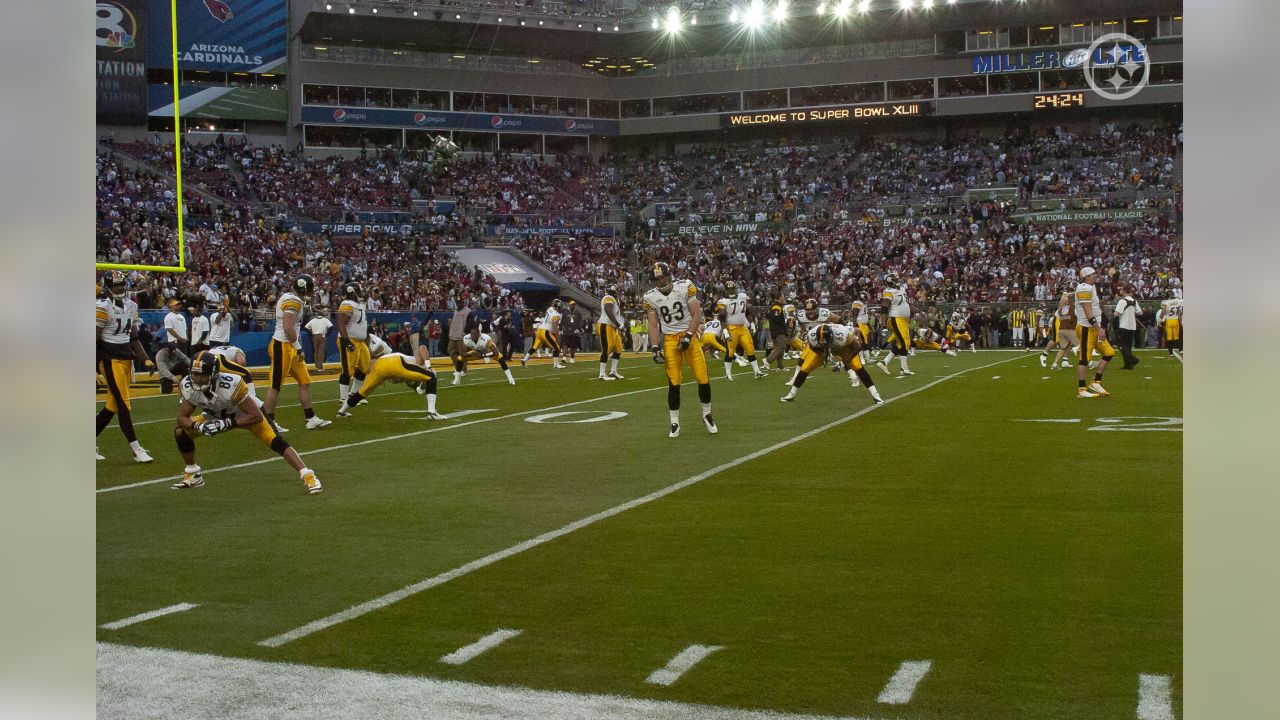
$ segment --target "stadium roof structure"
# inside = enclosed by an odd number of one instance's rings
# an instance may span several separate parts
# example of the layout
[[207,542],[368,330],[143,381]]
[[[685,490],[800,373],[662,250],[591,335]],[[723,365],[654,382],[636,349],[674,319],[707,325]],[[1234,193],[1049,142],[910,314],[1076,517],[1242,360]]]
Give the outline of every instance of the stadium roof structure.
[[[690,57],[727,54],[756,49],[824,46],[898,38],[923,37],[938,32],[1007,25],[1066,22],[1083,17],[1128,17],[1182,12],[1182,0],[959,0],[954,4],[936,0],[928,11],[916,0],[911,11],[904,10],[898,0],[873,0],[866,13],[856,13],[844,21],[835,21],[830,12],[818,13],[819,0],[795,0],[789,4],[786,22],[766,21],[755,33],[746,30],[733,13],[747,2],[723,2],[706,9],[693,9],[696,4],[682,3],[685,21],[677,38],[654,24],[665,4],[650,4],[626,17],[603,17],[537,13],[537,6],[516,12],[500,9],[501,3],[454,0],[446,7],[435,0],[356,0],[352,2],[313,0],[297,36],[305,43],[361,43],[366,46],[441,52],[468,52],[582,62],[597,57]],[[687,22],[695,13],[699,19],[696,25]],[[764,7],[773,8],[777,0],[767,0]]]

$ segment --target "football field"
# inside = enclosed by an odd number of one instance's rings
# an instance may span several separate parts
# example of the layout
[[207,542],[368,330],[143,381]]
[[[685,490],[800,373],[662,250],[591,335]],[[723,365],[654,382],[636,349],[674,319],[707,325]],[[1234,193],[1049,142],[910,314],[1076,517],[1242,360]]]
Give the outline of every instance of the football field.
[[[308,496],[296,474],[245,431],[196,440],[207,486],[180,492],[168,489],[183,469],[172,438],[174,396],[138,399],[134,411],[141,443],[157,458],[150,466],[133,463],[114,423],[99,439],[97,534],[99,709],[103,717],[788,718],[793,715],[954,720],[974,718],[1181,718],[1182,610],[1182,363],[1149,350],[1135,371],[1108,370],[1108,398],[1074,398],[1074,370],[1042,370],[1034,353],[991,351],[949,357],[920,351],[906,379],[869,369],[888,403],[878,407],[842,373],[817,370],[792,404],[778,402],[791,369],[757,381],[742,367],[731,384],[711,362],[716,436],[701,425],[695,385],[683,387],[682,437],[667,438],[666,377],[646,356],[623,360],[621,382],[598,382],[590,355],[565,369],[514,367],[518,386],[508,386],[493,365],[477,364],[459,388],[442,371],[439,407],[446,421],[426,420],[424,400],[402,385],[385,384],[350,418],[307,432],[296,405],[276,413],[290,441],[324,482],[324,494]],[[337,386],[313,384],[317,414],[334,420]],[[296,404],[295,388],[285,387],[282,404]]]

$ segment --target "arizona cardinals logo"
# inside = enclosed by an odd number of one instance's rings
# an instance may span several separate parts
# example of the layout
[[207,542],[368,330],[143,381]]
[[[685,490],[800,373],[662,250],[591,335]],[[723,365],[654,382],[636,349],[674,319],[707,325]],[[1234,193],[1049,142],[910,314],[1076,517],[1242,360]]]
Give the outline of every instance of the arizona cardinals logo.
[[234,15],[227,3],[222,0],[202,0],[211,15],[220,22],[225,22],[233,18]]

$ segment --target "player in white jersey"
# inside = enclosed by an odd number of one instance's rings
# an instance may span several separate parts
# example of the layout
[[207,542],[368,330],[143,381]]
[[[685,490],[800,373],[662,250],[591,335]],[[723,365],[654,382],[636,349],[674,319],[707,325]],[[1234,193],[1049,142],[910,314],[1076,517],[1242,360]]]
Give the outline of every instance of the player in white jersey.
[[[623,379],[617,369],[622,350],[622,334],[625,326],[620,310],[617,287],[610,285],[601,302],[601,314],[596,325],[596,331],[601,348],[598,379],[607,381]],[[608,372],[606,372],[606,363],[608,363]]]
[[370,366],[371,360],[368,344],[368,320],[366,307],[364,301],[364,290],[359,282],[349,281],[343,287],[344,298],[338,309],[336,326],[339,332],[338,346],[340,353],[341,370],[338,382],[340,400],[345,399],[350,392],[360,390]]
[[[887,316],[886,320],[891,342],[891,355],[898,356],[901,375],[913,375],[908,366],[908,357],[911,352],[912,342],[910,332],[910,320],[912,312],[905,285],[896,273],[891,271],[885,275],[885,286],[880,303]],[[887,374],[891,373],[888,367],[890,356],[886,355],[876,364]]]
[[423,356],[429,356],[428,348],[420,346],[417,356],[413,356],[392,352],[373,361],[364,386],[358,391],[352,391],[344,401],[337,413],[337,417],[351,417],[351,409],[362,402],[364,398],[386,381],[417,384],[420,394],[425,394],[427,401],[427,417],[434,420],[445,419],[436,409],[437,389],[437,375],[429,366],[429,357],[424,365],[422,361]]
[[535,340],[530,350],[526,352],[521,361],[522,366],[527,365],[532,353],[544,348],[549,349],[552,354],[553,362],[553,368],[560,368],[564,367],[561,361],[561,348],[558,338],[560,317],[560,299],[555,299],[548,308],[545,315],[535,327]]
[[718,430],[712,416],[711,393],[705,357],[699,339],[693,334],[703,319],[695,285],[689,280],[674,281],[667,263],[657,262],[651,267],[650,276],[656,285],[643,296],[654,363],[664,364],[669,384],[668,403],[670,418],[669,438],[679,437],[680,386],[683,380],[683,366],[687,365],[693,373],[697,383],[704,424],[710,433],[715,434]]
[[174,435],[178,449],[185,463],[183,479],[170,487],[174,489],[188,489],[202,486],[204,482],[200,466],[196,463],[194,439],[202,435],[209,437],[236,428],[246,429],[272,450],[281,455],[290,466],[297,471],[309,494],[322,492],[322,486],[314,471],[307,468],[296,451],[283,439],[274,423],[263,414],[261,405],[244,384],[239,376],[231,373],[219,373],[219,358],[204,350],[193,359],[190,373],[179,384],[181,398]]
[[865,385],[876,404],[883,402],[871,376],[865,369],[859,356],[863,348],[860,333],[856,327],[834,323],[817,323],[806,332],[806,346],[802,354],[802,359],[794,377],[789,383],[790,388],[787,394],[780,399],[784,402],[791,402],[810,374],[824,363],[828,357],[837,357],[847,370],[852,386]]
[[[275,423],[274,414],[285,375],[293,377],[297,383],[299,401],[303,409],[307,429],[322,428],[332,423],[315,415],[312,407],[310,387],[311,381],[301,350],[300,335],[305,313],[305,302],[311,298],[315,290],[314,280],[310,275],[302,274],[295,279],[292,292],[283,292],[275,305],[275,328],[268,349],[270,360],[270,383],[265,402],[265,412],[268,419]],[[280,428],[280,432],[286,432],[286,428]]]
[[490,335],[482,333],[477,324],[463,339],[463,345],[465,349],[464,359],[479,359],[491,357],[495,357],[510,385],[517,384],[508,366],[509,357],[503,355]]
[[[1075,290],[1075,317],[1079,339],[1079,355],[1077,367],[1078,384],[1077,397],[1090,398],[1111,394],[1100,384],[1106,369],[1115,353],[1106,336],[1105,328],[1102,322],[1102,305],[1092,282],[1096,273],[1092,267],[1083,267],[1080,273],[1080,281]],[[1092,382],[1086,384],[1086,377],[1090,360],[1095,349],[1099,352],[1101,357]]]
[[392,352],[391,347],[377,335],[369,333],[367,343],[371,359],[374,360]]
[[969,329],[968,319],[969,313],[967,304],[962,300],[951,315],[947,323],[946,332],[946,338],[956,350],[970,349],[976,355],[976,344]]
[[[126,276],[118,270],[113,270],[104,275],[102,296],[95,302],[96,328],[96,356],[98,371],[104,379],[108,393],[105,405],[96,415],[96,435],[100,436],[114,416],[119,416],[120,428],[134,455],[136,462],[148,463],[154,460],[138,442],[131,417],[130,385],[133,375],[134,360],[141,360],[148,367],[152,366],[137,336],[138,314],[136,303],[128,298],[128,284]],[[96,452],[96,459],[105,460],[104,456]]]
[[711,318],[705,322],[699,335],[704,348],[722,353],[726,360],[730,359],[726,345],[727,336],[724,325],[719,319]]
[[749,296],[739,289],[735,281],[730,280],[725,283],[726,295],[716,303],[716,316],[724,323],[727,339],[726,343],[727,351],[724,358],[725,374],[727,380],[733,380],[732,371],[733,357],[741,354],[751,367],[756,379],[767,377],[768,373],[759,367],[750,330],[751,314],[748,306]]
[[250,393],[256,395],[256,391],[251,371],[247,368],[246,357],[241,349],[232,345],[222,345],[218,347],[210,348],[207,352],[218,359],[220,372],[236,374],[242,379]]

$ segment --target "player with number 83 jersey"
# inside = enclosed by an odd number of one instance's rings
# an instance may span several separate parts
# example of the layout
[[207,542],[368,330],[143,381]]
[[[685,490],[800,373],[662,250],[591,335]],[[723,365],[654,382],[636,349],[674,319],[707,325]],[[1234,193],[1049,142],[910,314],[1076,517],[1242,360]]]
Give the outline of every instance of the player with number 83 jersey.
[[655,361],[664,365],[669,383],[668,402],[671,424],[669,437],[679,437],[680,386],[683,380],[683,366],[687,365],[694,374],[703,411],[703,420],[709,432],[716,433],[717,429],[711,414],[711,394],[706,362],[700,341],[693,332],[702,322],[702,311],[697,296],[697,289],[690,280],[673,281],[668,264],[659,262],[650,269],[650,275],[656,286],[643,295],[643,305],[648,317],[650,341]]

